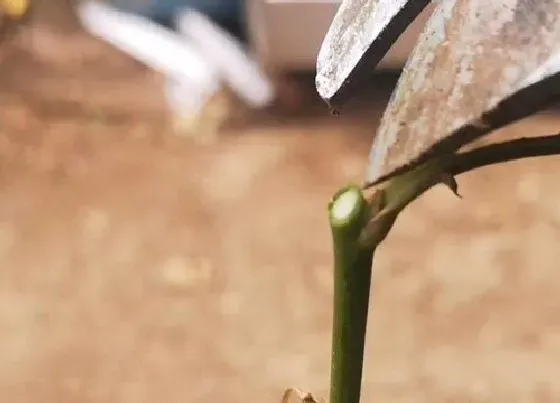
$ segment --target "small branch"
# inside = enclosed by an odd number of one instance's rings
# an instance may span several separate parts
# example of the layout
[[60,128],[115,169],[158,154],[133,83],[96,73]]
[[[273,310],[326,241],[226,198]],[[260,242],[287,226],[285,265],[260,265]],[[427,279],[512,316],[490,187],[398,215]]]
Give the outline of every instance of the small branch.
[[[394,177],[372,195],[369,201],[371,205],[376,199],[381,199],[383,203],[380,210],[375,212],[360,237],[360,243],[364,246],[370,246],[374,249],[383,241],[393,226],[398,215],[411,202],[437,183],[444,183],[447,176],[454,176],[486,166],[532,157],[555,155],[560,155],[560,134],[528,138],[522,138],[485,146],[466,152],[444,156],[430,161],[411,171]],[[362,189],[367,190],[371,184],[366,184]]]
[[[483,146],[467,152],[460,153],[445,157],[447,161],[446,173],[455,176],[486,166],[528,158],[543,156],[560,155],[560,132],[558,134],[510,140],[500,143]],[[364,191],[374,187],[375,182],[367,182],[361,187]]]
[[471,151],[457,154],[449,160],[448,174],[457,175],[487,166],[527,158],[543,156],[560,155],[560,132],[559,134],[527,138],[522,138],[508,141],[501,143],[484,146]]

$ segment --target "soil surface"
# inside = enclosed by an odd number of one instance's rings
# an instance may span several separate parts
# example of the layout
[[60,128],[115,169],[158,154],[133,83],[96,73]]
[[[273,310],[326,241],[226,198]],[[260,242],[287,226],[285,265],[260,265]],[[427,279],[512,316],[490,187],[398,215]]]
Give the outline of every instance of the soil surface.
[[[343,183],[362,180],[371,137],[388,96],[386,90],[362,112],[332,117],[310,92],[294,92],[293,106],[300,114],[269,114],[221,131],[217,139],[203,143],[172,134],[164,118],[159,77],[93,40],[71,36],[61,44],[53,35],[36,35],[19,47],[3,48],[0,73],[0,397],[9,403],[154,403],[279,402],[284,389],[293,385],[326,398],[328,386],[332,287],[332,260],[325,204]],[[412,204],[376,255],[364,385],[364,402],[493,402],[557,402],[560,398],[560,247],[560,158],[552,157],[480,170],[459,178],[462,201],[440,186]],[[560,114],[547,114],[507,129],[507,136],[554,133],[560,126]]]

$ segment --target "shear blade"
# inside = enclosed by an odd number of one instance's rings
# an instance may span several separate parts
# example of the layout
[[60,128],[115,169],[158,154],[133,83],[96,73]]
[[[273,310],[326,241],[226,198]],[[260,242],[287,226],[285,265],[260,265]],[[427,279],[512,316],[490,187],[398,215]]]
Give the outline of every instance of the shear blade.
[[444,0],[438,4],[409,58],[380,124],[371,150],[367,178],[369,183],[379,183],[412,168],[434,156],[452,153],[497,129],[544,109],[560,98],[560,0]]
[[333,109],[337,109],[346,100],[362,81],[370,76],[373,69],[382,59],[399,37],[430,2],[430,0],[343,0],[324,39],[318,55],[316,73],[316,87],[319,94]]

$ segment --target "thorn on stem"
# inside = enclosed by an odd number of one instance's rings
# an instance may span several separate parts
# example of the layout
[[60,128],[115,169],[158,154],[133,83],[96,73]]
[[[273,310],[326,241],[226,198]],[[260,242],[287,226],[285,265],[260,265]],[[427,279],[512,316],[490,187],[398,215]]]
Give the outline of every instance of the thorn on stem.
[[461,199],[463,198],[461,194],[459,193],[458,188],[458,184],[455,178],[452,174],[444,173],[441,178],[440,182],[450,189],[457,197]]

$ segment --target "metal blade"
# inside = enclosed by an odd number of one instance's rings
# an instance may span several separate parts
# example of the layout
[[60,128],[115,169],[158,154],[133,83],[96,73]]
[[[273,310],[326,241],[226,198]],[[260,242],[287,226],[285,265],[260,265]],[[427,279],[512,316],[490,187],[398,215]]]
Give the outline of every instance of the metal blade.
[[560,98],[560,0],[446,0],[440,2],[428,23],[405,67],[378,129],[371,152],[367,176],[368,182],[378,183],[418,165],[436,154],[451,153],[496,129],[537,112]]
[[363,79],[370,76],[374,68],[378,64],[398,38],[422,11],[431,0],[343,0],[324,39],[318,55],[316,74],[316,85],[319,95],[333,108],[337,108],[346,100]]

